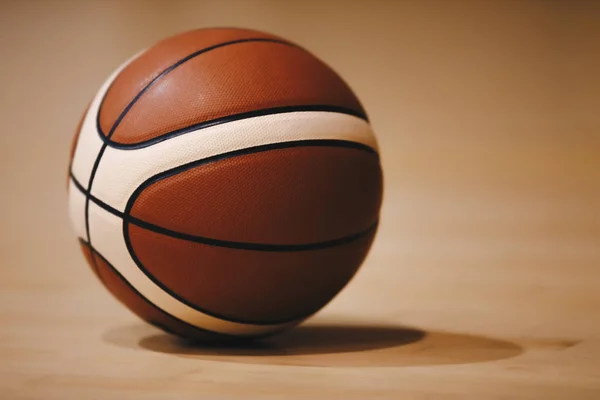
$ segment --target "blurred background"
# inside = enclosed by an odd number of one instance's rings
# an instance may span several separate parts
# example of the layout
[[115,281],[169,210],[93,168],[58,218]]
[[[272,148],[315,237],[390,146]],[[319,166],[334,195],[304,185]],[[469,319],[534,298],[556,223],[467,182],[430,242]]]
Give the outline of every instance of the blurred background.
[[65,188],[70,141],[85,106],[111,71],[135,53],[169,35],[205,26],[241,26],[271,32],[301,44],[338,71],[363,101],[380,142],[385,178],[385,193],[381,227],[370,256],[353,283],[325,310],[325,315],[344,315],[500,336],[581,336],[591,332],[600,302],[596,289],[600,278],[600,33],[600,2],[588,1],[119,1],[28,1],[0,1],[0,175],[1,181],[0,284],[4,317],[24,312],[45,293],[54,294],[45,300],[58,320],[76,314],[76,305],[87,307],[100,326],[132,319],[95,281],[80,254],[67,217]]
[[[177,392],[180,399],[197,397],[197,393],[215,394],[280,393],[332,397],[334,389],[351,388],[352,399],[384,393],[438,393],[489,398],[511,393],[507,398],[598,398],[600,243],[600,1],[293,1],[0,0],[0,350],[0,385],[4,398],[67,399],[67,393],[75,398],[123,399],[123,391],[149,390],[160,399]],[[319,339],[311,339],[302,362],[293,349],[279,357],[232,357],[229,363],[205,363],[206,356],[168,357],[156,350],[165,339],[149,337],[145,327],[98,283],[83,259],[68,220],[66,183],[69,147],[81,114],[106,77],[129,57],[168,35],[207,26],[236,26],[268,31],[299,43],[338,71],[363,101],[380,143],[386,185],[380,230],[368,259],[351,283],[315,320],[343,322],[348,328],[315,351]],[[360,370],[360,378],[371,377],[376,384],[353,378],[348,369],[289,369],[243,366],[246,362],[316,365],[443,365],[452,367]],[[386,349],[372,324],[416,327],[427,332],[425,343]],[[378,352],[362,351],[369,343],[385,348]],[[327,343],[346,343],[348,347],[332,351]],[[323,389],[310,393],[312,383]],[[156,351],[137,351],[146,345]]]

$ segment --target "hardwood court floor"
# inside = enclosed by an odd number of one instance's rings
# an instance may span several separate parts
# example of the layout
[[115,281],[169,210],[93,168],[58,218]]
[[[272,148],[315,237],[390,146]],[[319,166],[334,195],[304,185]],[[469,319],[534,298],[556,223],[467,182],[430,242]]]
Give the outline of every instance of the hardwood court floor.
[[[0,399],[8,399],[282,399],[600,399],[600,133],[597,110],[600,103],[598,2],[378,2],[244,1],[230,2],[136,1],[44,1],[0,2],[0,183]],[[306,46],[340,72],[363,100],[380,141],[386,186],[381,228],[370,256],[355,279],[322,313],[295,330],[252,348],[193,348],[144,324],[118,304],[96,281],[84,262],[67,220],[65,182],[70,139],[86,103],[111,70],[133,54],[166,35],[206,25],[246,26],[274,32]]]

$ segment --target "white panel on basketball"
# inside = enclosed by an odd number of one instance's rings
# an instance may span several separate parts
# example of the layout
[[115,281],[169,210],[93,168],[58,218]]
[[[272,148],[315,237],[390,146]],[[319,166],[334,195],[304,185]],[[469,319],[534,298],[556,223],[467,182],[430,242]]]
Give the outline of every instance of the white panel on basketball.
[[93,246],[139,293],[160,309],[189,324],[203,329],[207,329],[218,333],[240,335],[253,335],[265,333],[296,325],[298,321],[280,324],[268,325],[257,325],[232,322],[213,317],[192,308],[173,297],[158,286],[135,264],[128,251],[123,235],[123,222],[121,218],[109,213],[94,203],[90,203],[89,210],[90,230]]
[[68,195],[69,199],[68,200],[69,216],[72,227],[77,236],[88,241],[86,230],[85,217],[85,195],[74,185],[72,178],[69,181]]
[[102,201],[123,212],[133,192],[147,179],[166,170],[194,161],[228,152],[261,145],[299,140],[330,139],[345,140],[364,144],[378,151],[376,140],[369,124],[360,118],[346,114],[330,112],[292,112],[255,117],[221,124],[189,132],[149,146],[137,149],[121,149],[108,147],[105,152],[98,168],[92,188],[92,194]]
[[72,163],[71,171],[77,180],[79,182],[87,188],[92,169],[103,143],[97,130],[97,119],[98,113],[102,100],[112,83],[120,72],[142,52],[128,60],[116,69],[103,84],[93,99],[87,112],[83,120]]

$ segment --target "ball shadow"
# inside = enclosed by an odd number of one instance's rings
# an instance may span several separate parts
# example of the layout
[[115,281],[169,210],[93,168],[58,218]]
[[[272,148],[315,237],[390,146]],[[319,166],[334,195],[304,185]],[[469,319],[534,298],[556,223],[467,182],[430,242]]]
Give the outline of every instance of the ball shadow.
[[424,331],[412,328],[378,325],[322,324],[304,324],[292,330],[279,335],[253,342],[215,346],[195,343],[164,333],[150,326],[138,324],[113,328],[103,335],[104,341],[123,347],[137,348],[194,359],[239,363],[308,366],[328,366],[345,367],[368,366],[414,366],[460,364],[484,362],[514,357],[522,353],[523,349],[515,343],[481,336],[437,331]]

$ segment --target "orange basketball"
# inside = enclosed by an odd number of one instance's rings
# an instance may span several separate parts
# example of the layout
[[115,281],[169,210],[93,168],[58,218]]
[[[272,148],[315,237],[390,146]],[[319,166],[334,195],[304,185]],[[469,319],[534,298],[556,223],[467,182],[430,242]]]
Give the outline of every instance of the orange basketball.
[[85,255],[97,277],[116,298],[141,318],[171,333],[194,338],[256,337],[291,328],[323,308],[347,285],[365,259],[376,233],[382,197],[382,176],[376,140],[361,103],[341,77],[318,58],[296,44],[274,35],[246,29],[198,29],[165,39],[126,62],[107,79],[90,104],[75,135],[70,165],[69,208],[71,221]]

